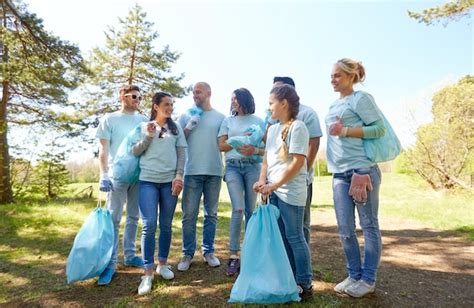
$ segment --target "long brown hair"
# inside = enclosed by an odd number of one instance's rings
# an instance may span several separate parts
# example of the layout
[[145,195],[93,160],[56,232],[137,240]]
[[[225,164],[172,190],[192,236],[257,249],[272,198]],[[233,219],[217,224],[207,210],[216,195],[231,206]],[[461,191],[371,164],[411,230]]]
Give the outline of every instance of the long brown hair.
[[290,120],[286,123],[281,132],[282,145],[280,149],[279,155],[282,160],[286,161],[288,158],[288,153],[289,149],[286,143],[290,128],[299,112],[299,108],[300,104],[299,101],[299,97],[294,87],[287,84],[277,85],[278,86],[273,87],[270,93],[274,95],[277,100],[280,101],[286,99],[288,103],[288,109]]

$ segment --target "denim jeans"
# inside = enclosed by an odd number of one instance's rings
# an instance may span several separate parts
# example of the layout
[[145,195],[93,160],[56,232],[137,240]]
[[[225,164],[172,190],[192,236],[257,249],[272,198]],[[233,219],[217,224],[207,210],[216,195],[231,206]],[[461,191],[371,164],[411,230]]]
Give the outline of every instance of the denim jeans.
[[304,214],[304,223],[303,228],[305,239],[308,245],[309,246],[310,246],[311,228],[311,212],[312,192],[313,186],[311,182],[307,187],[307,196]]
[[183,184],[182,207],[183,216],[182,221],[183,249],[183,254],[193,257],[196,249],[196,227],[201,197],[203,194],[204,216],[202,250],[203,255],[209,254],[214,252],[214,244],[217,222],[217,215],[219,196],[222,178],[221,176],[203,175],[185,175]]
[[[381,174],[377,165],[372,167],[350,170],[343,173],[335,173],[333,177],[333,195],[340,238],[345,253],[348,272],[350,277],[357,280],[361,279],[368,283],[373,284],[376,280],[376,274],[380,260],[382,243],[378,220],[379,192],[381,180]],[[356,206],[351,196],[348,194],[352,176],[354,172],[361,174],[370,174],[373,190],[367,194],[369,195],[366,204]],[[355,230],[355,208],[357,208],[360,223],[364,237],[364,260],[362,265],[359,245]]]
[[226,171],[224,179],[226,183],[231,201],[232,209],[230,228],[230,239],[229,248],[231,252],[236,252],[240,250],[241,229],[243,217],[245,212],[245,228],[255,208],[257,194],[253,190],[253,184],[258,181],[261,167],[260,163],[243,160],[235,160],[233,159],[226,162]]
[[280,211],[280,215],[278,222],[287,254],[295,277],[296,283],[304,288],[309,288],[312,283],[312,268],[309,247],[304,237],[303,228],[303,218],[305,207],[292,205],[285,202],[278,198],[276,194],[272,193],[269,199],[269,203],[275,205]]
[[111,259],[107,267],[112,269],[116,269],[118,260],[118,246],[120,235],[120,224],[122,216],[124,204],[126,203],[126,219],[123,240],[124,259],[127,260],[133,258],[136,253],[136,247],[135,243],[136,239],[139,215],[138,198],[139,190],[138,183],[131,184],[115,181],[113,182],[114,191],[108,192],[107,195],[107,207],[111,214],[114,226],[114,244]]
[[158,221],[160,230],[158,244],[158,260],[162,262],[166,262],[169,254],[172,235],[172,224],[177,202],[177,196],[172,196],[172,183],[157,183],[145,181],[139,181],[140,192],[139,197],[139,205],[143,223],[142,234],[142,245],[144,265],[145,270],[154,269],[155,235]]

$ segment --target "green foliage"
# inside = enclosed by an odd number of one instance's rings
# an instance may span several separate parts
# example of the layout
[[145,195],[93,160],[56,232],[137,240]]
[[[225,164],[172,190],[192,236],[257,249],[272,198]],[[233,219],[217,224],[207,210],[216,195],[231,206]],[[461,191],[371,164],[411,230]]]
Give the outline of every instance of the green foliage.
[[474,152],[474,131],[473,127],[474,111],[474,76],[466,76],[456,84],[444,88],[434,95],[432,101],[433,122],[419,127],[417,131],[417,141],[415,147],[409,152],[410,162],[419,174],[435,189],[470,188],[468,182],[472,174],[472,164]]
[[29,12],[24,4],[19,0],[14,2],[5,0],[0,0],[0,81],[2,85],[1,103],[0,114],[0,203],[12,202],[9,156],[9,140],[7,132],[26,126],[54,130],[73,136],[77,136],[83,128],[82,116],[66,113],[67,108],[75,109],[77,104],[68,100],[68,93],[79,85],[88,71],[83,60],[78,47],[53,35],[44,28],[43,21],[34,14]]
[[328,172],[327,163],[327,161],[323,159],[316,159],[314,163],[314,176],[318,176],[318,165],[319,167],[319,176],[327,176],[332,174]]
[[169,46],[165,45],[161,51],[155,51],[156,41],[160,35],[153,28],[154,24],[146,20],[146,14],[139,5],[135,5],[124,19],[119,18],[119,27],[110,27],[105,33],[106,37],[105,48],[98,47],[93,49],[89,62],[90,67],[94,74],[89,82],[92,86],[87,89],[91,105],[93,109],[89,111],[91,115],[95,114],[97,109],[103,112],[112,110],[116,106],[118,89],[125,84],[136,84],[141,88],[148,102],[154,93],[159,90],[168,92],[177,97],[182,97],[188,93],[191,88],[182,86],[178,83],[184,78],[184,74],[175,77],[171,71],[172,65],[177,62],[180,56],[178,52],[170,50]]
[[32,172],[32,166],[30,161],[20,158],[12,158],[10,168],[11,176],[10,174],[13,191],[15,197],[20,196],[18,197],[24,196],[27,186],[29,182],[28,181],[29,177]]
[[421,13],[409,11],[408,12],[409,17],[415,19],[420,23],[424,23],[427,25],[431,25],[443,21],[445,26],[451,21],[456,21],[464,17],[470,18],[470,14],[474,6],[474,0],[455,0],[442,5],[426,9]]
[[53,198],[65,191],[65,185],[69,183],[70,175],[65,165],[63,164],[64,160],[64,153],[50,154],[52,153],[44,153],[40,158],[39,162],[33,167],[33,176],[29,188],[29,192],[36,194],[40,194],[48,198]]
[[396,173],[405,174],[415,174],[416,172],[411,163],[409,154],[405,151],[403,151],[394,161],[394,170]]
[[79,162],[71,162],[67,164],[67,168],[70,174],[70,182],[75,183],[83,183],[98,182],[100,177],[99,171],[98,160],[90,159],[85,161]]

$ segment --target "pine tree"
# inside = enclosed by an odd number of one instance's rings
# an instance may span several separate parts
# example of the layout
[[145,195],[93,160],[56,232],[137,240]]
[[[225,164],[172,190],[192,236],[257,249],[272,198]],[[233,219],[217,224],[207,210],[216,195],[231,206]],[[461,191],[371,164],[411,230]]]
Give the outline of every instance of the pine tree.
[[8,133],[13,127],[38,126],[61,131],[69,131],[73,135],[78,133],[73,131],[76,126],[82,124],[81,117],[59,111],[66,107],[76,108],[75,104],[68,101],[68,92],[77,87],[88,72],[80,53],[78,47],[53,35],[43,27],[43,21],[34,14],[29,12],[24,4],[20,1],[0,0],[0,56],[2,60],[0,66],[2,89],[0,111],[0,203],[12,202],[12,193],[9,166],[10,162],[8,138]]
[[153,28],[154,24],[146,20],[146,14],[139,5],[135,5],[124,19],[119,18],[119,27],[110,27],[105,33],[106,37],[105,48],[97,47],[93,49],[89,62],[94,77],[89,81],[88,93],[90,100],[89,106],[94,106],[90,111],[91,115],[104,113],[117,108],[118,89],[125,84],[137,84],[149,102],[155,91],[166,91],[177,97],[182,97],[190,91],[190,87],[183,87],[179,83],[184,77],[184,73],[174,77],[171,70],[172,66],[180,58],[180,53],[171,50],[166,44],[161,51],[155,51],[154,46],[159,35]]
[[33,169],[33,175],[29,189],[30,192],[43,195],[48,198],[55,198],[65,190],[65,185],[69,183],[70,175],[64,163],[65,158],[64,152],[54,153],[50,152],[46,152],[41,155],[38,162]]

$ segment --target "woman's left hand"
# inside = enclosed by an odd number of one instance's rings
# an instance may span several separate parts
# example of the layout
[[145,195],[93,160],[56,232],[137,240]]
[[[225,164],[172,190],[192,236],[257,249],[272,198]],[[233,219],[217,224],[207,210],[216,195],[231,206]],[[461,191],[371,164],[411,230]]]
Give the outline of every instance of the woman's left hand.
[[250,145],[244,145],[242,146],[237,148],[237,151],[242,154],[246,156],[250,156],[255,154],[256,150],[256,148],[254,146]]
[[340,136],[342,134],[343,126],[344,128],[343,123],[341,118],[337,116],[336,118],[336,122],[333,122],[329,127],[329,131],[330,135],[336,136]]

